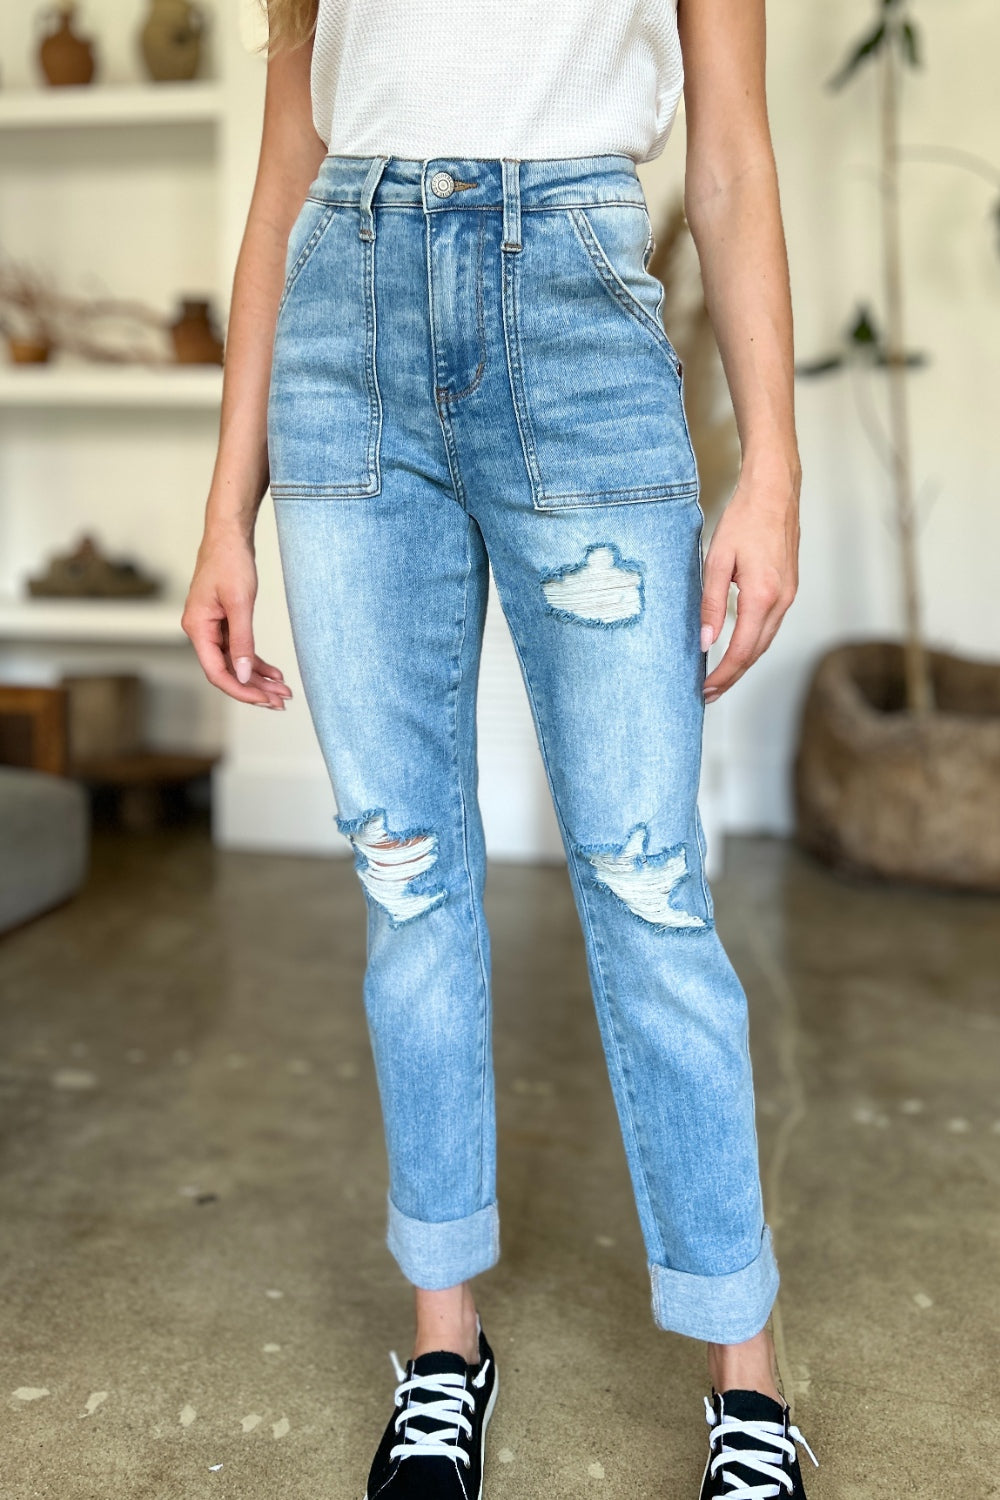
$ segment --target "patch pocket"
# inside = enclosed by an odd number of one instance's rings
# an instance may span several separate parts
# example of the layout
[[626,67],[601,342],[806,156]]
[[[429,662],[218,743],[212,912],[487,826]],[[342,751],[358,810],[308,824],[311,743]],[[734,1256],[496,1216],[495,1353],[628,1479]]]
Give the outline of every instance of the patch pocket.
[[373,496],[381,493],[380,454],[382,407],[376,368],[376,314],[374,288],[374,243],[359,237],[357,214],[349,208],[307,200],[290,236],[286,262],[286,283],[277,314],[268,400],[267,435],[271,494],[276,499],[329,499]]
[[526,215],[522,251],[508,267],[508,323],[517,330],[512,368],[523,444],[537,509],[698,497],[699,479],[683,404],[681,364],[659,318],[663,286],[646,268],[651,247],[650,219],[643,203],[615,203]]

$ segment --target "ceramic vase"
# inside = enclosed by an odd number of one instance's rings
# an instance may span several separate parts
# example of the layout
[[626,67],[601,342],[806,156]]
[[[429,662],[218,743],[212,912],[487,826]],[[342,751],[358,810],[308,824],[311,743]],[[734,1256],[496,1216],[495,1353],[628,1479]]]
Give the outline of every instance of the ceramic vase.
[[209,301],[201,299],[184,299],[181,303],[179,313],[170,327],[176,362],[184,364],[199,364],[204,363],[219,364],[223,363],[223,342],[216,330],[211,314]]
[[76,7],[74,3],[65,3],[41,13],[39,20],[48,28],[38,48],[38,58],[44,77],[50,86],[84,85],[91,83],[95,70],[95,56],[92,42],[77,33],[74,26]]
[[141,51],[150,78],[156,81],[182,81],[192,79],[198,71],[205,22],[203,12],[190,0],[149,0],[148,16],[140,34]]

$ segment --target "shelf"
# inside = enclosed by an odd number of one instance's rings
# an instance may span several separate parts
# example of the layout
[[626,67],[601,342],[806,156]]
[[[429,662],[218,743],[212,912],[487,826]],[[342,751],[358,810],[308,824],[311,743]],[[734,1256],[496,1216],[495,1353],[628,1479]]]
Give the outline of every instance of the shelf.
[[186,83],[154,83],[131,85],[41,86],[35,89],[0,91],[0,129],[43,129],[63,127],[184,123],[213,123],[221,117],[223,95],[218,83],[193,81]]
[[180,626],[183,603],[177,600],[152,599],[141,600],[48,599],[0,597],[0,641],[103,643],[123,645],[186,645],[188,641]]
[[75,407],[102,407],[218,410],[222,389],[222,368],[214,365],[153,368],[133,365],[8,365],[0,365],[0,408]]

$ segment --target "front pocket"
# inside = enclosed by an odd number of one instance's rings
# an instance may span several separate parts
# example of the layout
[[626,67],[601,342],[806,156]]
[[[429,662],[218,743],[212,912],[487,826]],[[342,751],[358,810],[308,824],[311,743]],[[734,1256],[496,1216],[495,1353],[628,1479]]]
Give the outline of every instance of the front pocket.
[[333,207],[315,199],[307,197],[301,207],[289,235],[285,259],[285,278],[278,309],[279,315],[299,273],[318,244],[332,217]]
[[[646,208],[638,206],[624,209],[619,205],[611,208],[571,209],[570,213],[579,237],[605,290],[662,345],[679,380],[682,373],[680,360],[660,320],[664,286],[646,269],[652,249],[652,233]],[[642,255],[635,258],[641,236]]]
[[642,203],[615,203],[524,214],[522,251],[506,257],[505,293],[512,376],[524,451],[536,507],[542,509],[691,497],[699,493],[698,473],[683,405],[681,365],[658,317],[662,286],[646,269],[650,235],[648,215]]
[[379,460],[382,412],[376,365],[376,316],[374,290],[374,243],[359,238],[357,213],[340,206],[316,205],[322,212],[303,221],[309,199],[290,238],[286,264],[286,283],[276,320],[267,414],[270,489],[276,499],[350,498],[377,495],[381,488]]

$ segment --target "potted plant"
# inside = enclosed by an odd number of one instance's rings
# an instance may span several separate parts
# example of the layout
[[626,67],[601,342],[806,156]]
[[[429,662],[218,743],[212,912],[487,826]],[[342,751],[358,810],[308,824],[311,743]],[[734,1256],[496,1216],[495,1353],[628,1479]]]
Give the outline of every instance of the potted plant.
[[875,20],[830,82],[839,89],[867,65],[880,68],[881,244],[885,309],[883,334],[867,307],[856,313],[841,351],[798,368],[801,375],[821,375],[861,358],[884,370],[888,386],[888,461],[900,562],[904,615],[903,640],[852,641],[828,651],[817,665],[807,691],[794,770],[796,834],[803,845],[834,866],[884,877],[971,889],[1000,890],[1000,663],[974,662],[928,646],[923,625],[908,404],[909,372],[926,361],[906,348],[899,203],[901,159],[952,160],[1000,185],[1000,173],[977,157],[944,148],[906,149],[899,142],[899,97],[903,69],[919,66],[921,47],[909,0],[877,0]]

